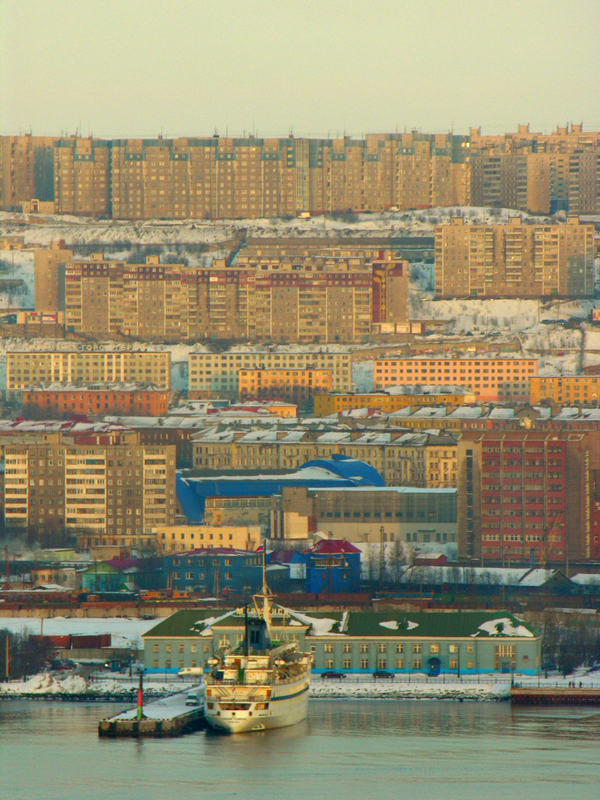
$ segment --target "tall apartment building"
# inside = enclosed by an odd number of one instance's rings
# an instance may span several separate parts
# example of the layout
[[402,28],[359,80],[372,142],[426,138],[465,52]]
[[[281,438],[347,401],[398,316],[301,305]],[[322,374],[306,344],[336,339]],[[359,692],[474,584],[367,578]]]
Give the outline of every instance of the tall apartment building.
[[450,134],[367,134],[364,139],[340,138],[336,139],[220,137],[97,140],[89,137],[60,138],[24,136],[2,136],[2,209],[13,209],[34,198],[55,202],[57,212],[111,216],[116,219],[253,218],[344,211],[374,211],[459,205],[497,205],[544,214],[563,208],[573,213],[597,213],[600,208],[600,132],[584,132],[581,125],[559,128],[551,134],[530,133],[528,125],[520,125],[518,132],[486,137],[475,127],[467,137]]
[[59,382],[85,384],[121,382],[147,382],[167,391],[170,387],[170,352],[127,351],[82,349],[77,351],[57,350],[34,351],[30,350],[15,350],[7,352],[7,394],[12,395],[15,391],[25,389],[33,385]]
[[599,499],[600,456],[599,439],[594,433],[496,432],[464,431],[458,444],[458,541],[459,557],[506,565],[524,564],[541,565],[588,559],[599,556],[598,529],[593,526],[594,508]]
[[529,399],[530,379],[537,374],[537,360],[518,358],[446,358],[440,359],[419,357],[417,358],[390,358],[374,360],[374,388],[378,390],[390,386],[408,384],[464,386],[475,393],[478,401],[512,400],[525,403]]
[[65,267],[65,323],[67,330],[97,336],[124,334],[147,340],[220,339],[297,342],[343,342],[360,341],[371,332],[374,289],[377,298],[376,315],[385,319],[405,321],[407,315],[408,271],[405,262],[381,259],[374,263],[360,258],[312,257],[296,260],[239,258],[237,265],[228,267],[223,259],[217,259],[212,267],[202,268],[160,264],[157,257],[148,257],[145,265],[106,260],[100,253],[84,261],[71,261]]
[[52,241],[48,248],[34,250],[34,278],[35,308],[36,312],[44,314],[55,314],[59,311],[64,311],[64,275],[66,263],[72,260],[73,252],[66,248],[64,240]]
[[8,436],[2,444],[5,465],[3,514],[5,530],[14,534],[29,535],[30,539],[49,543],[62,541],[66,534],[87,534],[93,544],[129,545],[142,539],[145,531],[153,527],[174,524],[176,511],[175,474],[175,445],[147,446],[140,444],[139,435],[131,430],[99,434],[87,433],[79,434],[41,433],[24,443],[16,436]]
[[582,225],[577,217],[568,217],[566,225],[523,225],[520,218],[514,217],[507,224],[489,225],[466,225],[464,218],[453,218],[450,224],[437,226],[435,233],[435,292],[437,297],[488,296],[516,297],[567,296],[589,296],[594,294],[594,265],[595,246],[593,225]]
[[331,372],[332,390],[347,391],[352,387],[352,357],[350,351],[336,352],[299,350],[291,351],[270,351],[262,352],[251,349],[236,349],[215,353],[202,351],[189,353],[188,395],[190,399],[209,399],[213,398],[238,399],[240,392],[240,370],[304,370],[309,369],[326,370]]

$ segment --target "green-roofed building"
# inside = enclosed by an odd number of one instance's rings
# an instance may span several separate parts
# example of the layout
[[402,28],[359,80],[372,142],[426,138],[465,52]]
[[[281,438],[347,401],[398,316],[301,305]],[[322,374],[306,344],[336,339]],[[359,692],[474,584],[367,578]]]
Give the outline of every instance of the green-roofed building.
[[[535,675],[540,671],[541,638],[531,626],[505,611],[433,611],[415,612],[391,611],[369,612],[298,612],[275,605],[273,612],[273,625],[280,639],[297,639],[300,649],[313,653],[313,672],[337,670],[347,673],[368,674],[378,669],[400,674],[449,674],[512,673]],[[242,609],[227,611],[203,610],[180,610],[144,634],[145,666],[148,672],[176,672],[185,667],[205,667],[213,652],[221,647],[238,645],[244,638],[244,617]]]

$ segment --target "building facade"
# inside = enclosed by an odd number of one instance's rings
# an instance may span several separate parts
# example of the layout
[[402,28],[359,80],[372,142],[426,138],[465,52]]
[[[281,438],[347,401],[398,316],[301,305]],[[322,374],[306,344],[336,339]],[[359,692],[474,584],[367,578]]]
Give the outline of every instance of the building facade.
[[352,409],[376,409],[386,413],[392,413],[404,408],[441,404],[453,406],[465,404],[472,404],[476,402],[476,394],[458,386],[416,386],[408,385],[404,387],[398,385],[393,392],[382,390],[377,392],[365,393],[352,392],[348,393],[339,392],[315,393],[313,400],[314,404],[314,415],[318,417],[331,415]]
[[530,403],[534,405],[542,402],[546,403],[566,405],[598,405],[600,396],[600,376],[590,375],[583,375],[579,376],[569,376],[535,377],[531,379],[530,390]]
[[[348,612],[334,611],[302,613],[296,617],[294,611],[274,606],[273,623],[283,639],[297,640],[300,651],[312,653],[314,673],[333,669],[349,673],[364,674],[380,669],[399,674],[437,675],[444,674],[454,675],[495,673],[509,675],[513,673],[534,675],[539,672],[541,661],[541,637],[531,626],[505,611],[410,612],[410,627],[405,612]],[[236,647],[244,641],[244,612],[236,611],[215,621],[215,610],[195,609],[178,611],[143,635],[145,668],[149,672],[175,672],[185,667],[206,668],[208,660],[219,647]]]
[[188,396],[192,399],[210,399],[215,398],[238,399],[240,391],[240,370],[303,370],[308,369],[327,370],[331,372],[332,390],[349,390],[352,385],[352,356],[350,351],[341,352],[313,351],[301,349],[280,351],[273,349],[263,352],[252,349],[237,348],[219,353],[202,351],[189,353],[189,385]]
[[135,382],[150,383],[159,388],[168,390],[170,386],[170,352],[111,350],[96,349],[91,344],[75,351],[61,350],[15,350],[7,352],[7,391],[10,395],[17,390],[22,390],[37,384],[58,383],[72,383],[87,384],[125,382]]
[[304,408],[311,404],[315,392],[329,391],[332,386],[332,374],[330,369],[315,369],[308,368],[295,370],[275,369],[262,369],[240,370],[239,377],[239,392],[241,401],[253,398],[280,398],[291,401]]
[[88,549],[93,545],[113,544],[117,545],[146,544],[145,531],[155,526],[173,524],[176,511],[175,476],[175,446],[152,447],[141,445],[136,432],[114,431],[101,434],[78,434],[44,433],[30,436],[28,443],[19,443],[19,437],[11,435],[3,445],[5,466],[3,515],[5,530],[16,535],[25,535],[36,540],[59,541],[64,534],[79,535],[78,546]]
[[595,433],[524,432],[483,432],[465,431],[458,442],[458,529],[459,557],[510,565],[529,563],[539,565],[589,559],[597,556],[598,544],[592,523],[594,503],[598,501],[598,481],[600,462],[599,445]]
[[530,379],[537,374],[537,360],[518,358],[446,358],[440,359],[421,357],[405,359],[399,358],[374,359],[374,385],[376,390],[383,389],[388,386],[407,384],[449,384],[467,387],[476,395],[477,402],[509,400],[526,403],[529,399]]
[[247,551],[253,551],[260,545],[261,529],[260,525],[208,525],[174,525],[154,527],[151,532],[156,535],[157,551],[165,553],[182,552],[204,547],[232,548]]
[[22,412],[25,417],[37,419],[45,419],[68,418],[71,414],[94,415],[110,414],[140,416],[164,416],[168,413],[169,403],[169,391],[143,383],[117,383],[80,385],[55,383],[46,385],[29,387],[21,392]]
[[580,224],[578,217],[568,217],[566,225],[523,225],[520,217],[509,218],[508,224],[481,225],[465,223],[465,218],[453,218],[449,224],[437,226],[435,233],[435,295],[441,298],[470,297],[501,297],[594,296],[594,226]]

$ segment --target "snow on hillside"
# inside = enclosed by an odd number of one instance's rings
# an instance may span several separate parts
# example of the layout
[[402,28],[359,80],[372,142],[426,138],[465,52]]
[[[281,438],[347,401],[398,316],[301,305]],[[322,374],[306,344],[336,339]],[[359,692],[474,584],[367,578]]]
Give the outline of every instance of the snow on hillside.
[[7,309],[28,308],[32,309],[34,305],[34,286],[33,253],[28,251],[0,251],[0,283],[5,285],[5,282],[22,281],[22,285],[7,288],[3,285],[0,291],[0,314],[6,312]]

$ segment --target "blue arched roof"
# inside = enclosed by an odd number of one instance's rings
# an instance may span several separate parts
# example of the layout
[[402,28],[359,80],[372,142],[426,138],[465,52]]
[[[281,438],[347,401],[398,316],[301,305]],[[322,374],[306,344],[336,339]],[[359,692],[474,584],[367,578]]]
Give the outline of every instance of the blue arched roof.
[[346,456],[342,454],[333,454],[331,458],[311,460],[300,467],[299,471],[312,467],[320,467],[328,470],[351,482],[357,486],[385,486],[385,482],[380,474],[374,467],[363,461]]

